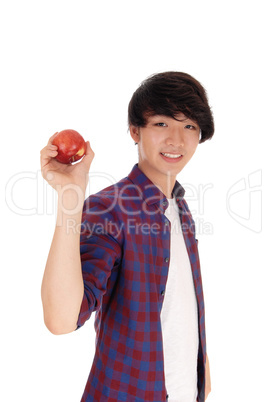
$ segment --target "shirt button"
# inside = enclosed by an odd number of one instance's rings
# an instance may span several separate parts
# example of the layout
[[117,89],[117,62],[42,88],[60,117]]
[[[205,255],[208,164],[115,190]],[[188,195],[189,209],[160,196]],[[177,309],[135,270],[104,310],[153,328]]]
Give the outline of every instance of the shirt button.
[[163,289],[161,292],[161,296],[164,296],[165,292]]
[[162,204],[164,206],[168,205],[167,204],[167,201],[163,201]]
[[165,226],[169,226],[169,221],[167,220],[165,220]]
[[169,258],[167,256],[164,260],[165,262],[169,262]]

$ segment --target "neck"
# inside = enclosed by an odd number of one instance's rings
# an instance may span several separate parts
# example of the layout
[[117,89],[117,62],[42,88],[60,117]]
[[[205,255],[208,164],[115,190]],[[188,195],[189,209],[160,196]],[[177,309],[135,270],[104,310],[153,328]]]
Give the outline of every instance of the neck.
[[176,180],[176,176],[174,176],[170,174],[164,174],[160,175],[158,172],[154,172],[150,170],[146,169],[146,167],[139,163],[138,162],[138,166],[141,171],[151,180],[156,187],[158,187],[161,192],[168,198],[172,198],[172,193]]

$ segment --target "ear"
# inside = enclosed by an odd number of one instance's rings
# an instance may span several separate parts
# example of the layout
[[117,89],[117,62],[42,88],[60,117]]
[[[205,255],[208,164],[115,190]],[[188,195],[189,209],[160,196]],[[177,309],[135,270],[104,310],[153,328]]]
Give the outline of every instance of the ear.
[[135,142],[136,143],[138,143],[140,139],[140,135],[139,131],[140,131],[138,127],[131,125],[129,128],[131,136]]

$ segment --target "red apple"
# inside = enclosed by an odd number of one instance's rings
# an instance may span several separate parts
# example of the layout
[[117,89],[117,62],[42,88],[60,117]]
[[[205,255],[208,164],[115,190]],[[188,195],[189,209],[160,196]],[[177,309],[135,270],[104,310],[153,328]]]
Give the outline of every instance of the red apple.
[[57,154],[56,159],[60,162],[66,164],[72,163],[82,158],[85,153],[86,149],[86,144],[83,138],[77,131],[71,129],[67,129],[57,133],[52,142],[52,144],[57,146],[58,156]]

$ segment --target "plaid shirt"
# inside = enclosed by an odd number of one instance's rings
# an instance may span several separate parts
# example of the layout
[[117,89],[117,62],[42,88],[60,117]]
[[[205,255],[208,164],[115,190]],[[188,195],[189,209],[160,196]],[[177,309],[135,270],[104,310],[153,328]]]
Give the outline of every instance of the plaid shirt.
[[[170,221],[163,215],[169,204],[165,196],[144,174],[136,164],[128,176],[117,183],[87,198],[84,204],[81,232],[80,250],[84,283],[84,295],[76,328],[80,328],[95,310],[96,350],[89,377],[81,401],[86,402],[106,401],[111,402],[125,401],[130,402],[162,402],[168,399],[167,391],[165,385],[162,335],[160,315],[167,281],[170,258]],[[195,236],[195,225],[185,200],[183,187],[176,181],[172,194],[177,200],[183,233],[190,260],[198,306],[199,335],[198,372],[198,402],[204,401],[206,344],[205,337],[204,303],[197,243]]]

